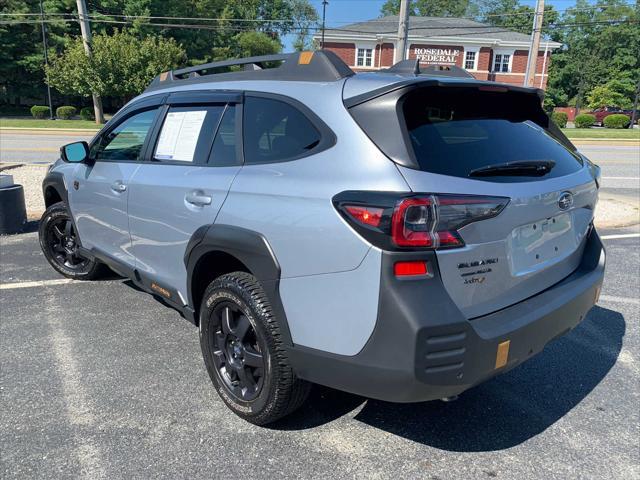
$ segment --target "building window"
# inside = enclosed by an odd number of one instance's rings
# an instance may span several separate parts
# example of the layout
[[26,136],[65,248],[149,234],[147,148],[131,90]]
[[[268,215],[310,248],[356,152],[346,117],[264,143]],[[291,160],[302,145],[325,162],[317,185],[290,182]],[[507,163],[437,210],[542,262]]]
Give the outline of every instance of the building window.
[[466,51],[465,56],[465,69],[470,70],[476,70],[476,64],[477,52],[475,51]]
[[493,72],[507,73],[510,71],[509,67],[511,55],[509,54],[496,54],[494,58],[494,65]]
[[369,48],[357,48],[356,66],[361,67],[373,67],[373,49]]

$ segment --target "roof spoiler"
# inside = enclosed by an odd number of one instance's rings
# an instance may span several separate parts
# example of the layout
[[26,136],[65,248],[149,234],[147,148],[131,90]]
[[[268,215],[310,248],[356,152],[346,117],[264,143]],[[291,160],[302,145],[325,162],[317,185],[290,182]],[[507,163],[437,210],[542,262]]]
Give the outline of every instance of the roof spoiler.
[[[214,62],[164,72],[155,77],[145,92],[180,84],[185,84],[240,80],[270,80],[293,81],[309,81],[320,82],[335,81],[355,74],[334,52],[324,50],[319,51],[307,51],[284,54],[267,55]],[[243,67],[234,70],[233,67]]]
[[416,75],[443,76],[461,78],[475,78],[468,71],[460,67],[443,65],[430,65],[421,70],[419,59],[406,59],[398,62],[387,69],[381,70],[381,72],[405,75]]

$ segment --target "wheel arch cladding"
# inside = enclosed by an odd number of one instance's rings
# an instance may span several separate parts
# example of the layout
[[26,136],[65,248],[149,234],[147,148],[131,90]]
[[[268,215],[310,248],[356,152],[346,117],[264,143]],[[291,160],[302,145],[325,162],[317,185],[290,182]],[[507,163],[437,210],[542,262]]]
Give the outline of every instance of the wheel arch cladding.
[[188,301],[195,312],[195,320],[199,325],[199,310],[203,295],[209,283],[219,276],[234,271],[244,271],[253,275],[259,281],[269,300],[280,329],[283,342],[286,346],[291,346],[291,338],[279,291],[280,275],[280,266],[266,238],[258,232],[236,226],[216,225],[199,227],[188,244],[184,259],[187,271],[187,283]]
[[49,172],[43,181],[43,192],[46,209],[47,208],[56,203],[63,201],[69,208],[68,193],[65,186],[64,177],[61,172]]

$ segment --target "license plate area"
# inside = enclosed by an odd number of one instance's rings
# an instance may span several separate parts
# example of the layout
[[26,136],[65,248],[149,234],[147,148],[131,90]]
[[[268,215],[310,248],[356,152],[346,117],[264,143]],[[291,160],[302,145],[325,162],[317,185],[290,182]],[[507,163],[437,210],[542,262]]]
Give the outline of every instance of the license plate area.
[[512,231],[508,241],[509,249],[510,266],[513,275],[524,275],[547,267],[566,257],[575,251],[579,242],[575,232],[573,217],[571,213],[567,212],[518,227]]

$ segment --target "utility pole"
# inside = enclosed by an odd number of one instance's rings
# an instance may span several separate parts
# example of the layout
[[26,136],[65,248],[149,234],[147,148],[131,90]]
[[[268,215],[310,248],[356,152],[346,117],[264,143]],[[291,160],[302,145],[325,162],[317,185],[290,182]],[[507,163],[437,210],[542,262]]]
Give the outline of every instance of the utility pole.
[[[91,58],[92,56],[91,44],[92,40],[89,20],[86,7],[84,0],[77,0],[77,5],[84,48],[86,53],[87,57]],[[95,119],[96,124],[100,124],[104,123],[104,117],[101,98],[98,94],[94,93],[92,95],[93,99]]]
[[[45,66],[48,67],[48,55],[47,48],[48,50],[47,42],[45,20],[44,13],[43,4],[42,0],[40,0],[41,27],[42,31],[42,36],[44,55]],[[45,78],[47,88],[48,104],[50,112],[50,120],[54,120],[53,111],[53,107],[52,102],[51,91],[48,79],[48,73],[46,73]]]
[[327,6],[329,2],[327,0],[323,0],[322,3],[323,10],[322,11],[322,30],[321,45],[321,49],[324,49],[325,39],[325,28],[326,10],[326,6]]
[[526,71],[525,75],[524,86],[532,87],[534,86],[536,66],[541,34],[543,21],[544,9],[544,0],[537,0],[533,24],[533,30],[531,36],[531,40]]
[[398,34],[398,50],[397,52],[399,56],[395,61],[401,61],[407,59],[407,43],[408,33],[409,15],[410,11],[409,6],[410,0],[401,0],[400,7],[399,17]]
[[640,79],[637,84],[635,96],[632,113],[631,118],[631,124],[630,122],[629,128],[633,129],[634,127],[635,122],[638,118],[637,112],[640,94]]

